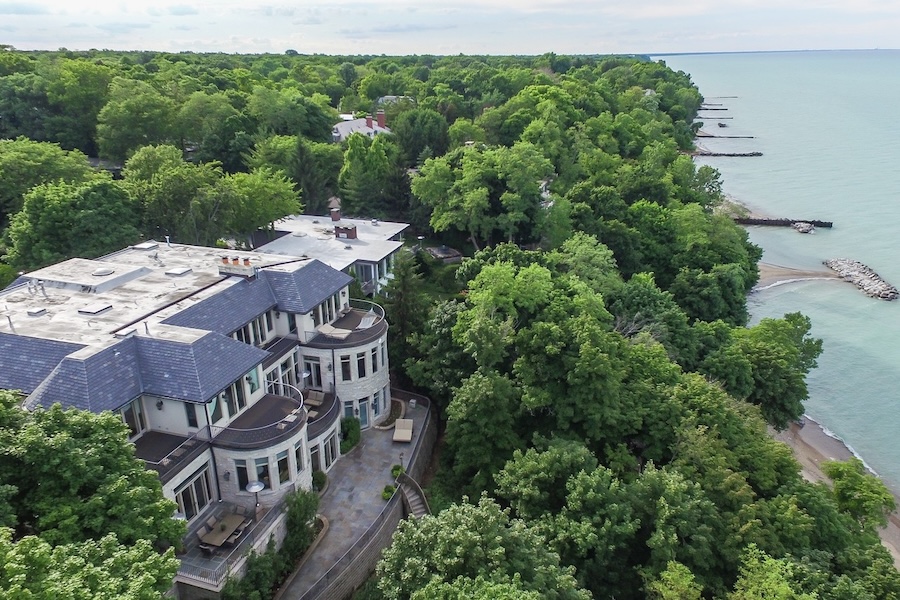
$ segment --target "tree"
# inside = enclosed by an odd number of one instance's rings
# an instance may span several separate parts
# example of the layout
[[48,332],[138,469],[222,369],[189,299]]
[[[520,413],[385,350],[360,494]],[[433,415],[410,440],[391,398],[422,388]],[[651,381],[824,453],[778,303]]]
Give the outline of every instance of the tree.
[[[223,174],[217,163],[191,164],[180,159],[180,151],[172,146],[149,146],[141,149],[127,162],[123,173],[125,185],[129,192],[143,207],[143,228],[150,238],[167,235],[182,243],[195,244],[211,244],[228,232],[228,225],[233,224],[232,215],[240,199],[227,184],[219,184]],[[247,182],[257,181],[251,177]]]
[[695,582],[693,575],[687,567],[675,561],[670,561],[665,571],[660,574],[658,579],[648,582],[647,587],[648,598],[655,600],[701,600],[702,587]]
[[393,277],[381,291],[378,298],[380,304],[384,307],[386,319],[390,323],[388,345],[391,363],[400,366],[411,353],[409,345],[411,335],[422,331],[428,312],[428,299],[424,292],[422,275],[419,271],[416,259],[410,254],[402,251],[395,255]]
[[114,75],[114,70],[106,65],[83,60],[62,59],[55,64],[48,79],[47,98],[57,111],[48,124],[55,133],[54,139],[63,147],[72,149],[77,148],[93,157],[97,154],[96,134],[97,130],[97,119],[100,111],[107,102],[109,87]]
[[164,96],[149,84],[144,82],[116,77],[110,85],[109,100],[99,113],[97,131],[100,152],[101,156],[118,161],[124,161],[142,146],[165,143],[174,139],[174,128],[176,113],[175,102]]
[[112,533],[99,539],[53,546],[39,537],[28,536],[13,543],[9,529],[0,529],[0,597],[39,600],[79,600],[86,597],[95,600],[142,600],[161,597],[169,590],[180,563],[171,548],[161,555],[147,539],[123,544]]
[[379,588],[388,600],[410,598],[429,584],[440,586],[438,582],[452,583],[461,578],[476,580],[480,577],[484,580],[519,587],[527,593],[532,592],[549,599],[588,599],[590,595],[577,587],[571,569],[560,566],[558,555],[547,549],[544,540],[521,521],[513,519],[494,502],[483,496],[476,505],[466,503],[455,505],[436,515],[428,515],[420,520],[401,520],[390,547],[385,550],[377,567]]
[[519,577],[515,574],[511,580],[500,582],[492,581],[482,576],[473,579],[465,577],[460,577],[451,582],[442,581],[435,579],[411,595],[411,600],[540,600],[544,597],[540,591],[528,590],[523,587]]
[[109,412],[98,414],[72,409],[64,410],[58,405],[46,410],[24,412],[16,407],[18,398],[10,392],[1,392],[0,397],[4,409],[0,417],[0,442],[6,450],[5,459],[0,465],[0,481],[17,489],[8,502],[16,516],[16,532],[36,535],[53,545],[98,541],[112,532],[119,543],[126,545],[148,539],[162,548],[178,544],[184,533],[184,524],[171,518],[176,508],[175,503],[163,497],[161,484],[156,473],[147,469],[142,461],[135,458],[133,444],[129,441],[127,428],[118,415]]
[[22,210],[13,217],[9,231],[12,244],[9,250],[9,260],[18,267],[32,269],[77,256],[92,258],[111,252],[136,241],[139,237],[140,209],[121,185],[110,178],[99,177],[84,183],[57,183],[40,185],[27,193]]
[[88,163],[86,156],[79,151],[64,151],[56,144],[32,141],[25,138],[0,140],[0,227],[5,226],[10,218],[22,208],[25,195],[28,191],[39,184],[63,181],[72,183],[85,181],[95,173]]
[[443,155],[447,150],[449,142],[447,122],[441,114],[433,110],[422,108],[417,108],[400,113],[390,125],[392,133],[400,148],[403,161],[407,167],[416,166],[418,157],[428,148],[433,156]]
[[728,600],[756,600],[762,598],[777,600],[815,600],[815,596],[798,591],[797,583],[793,581],[794,566],[788,559],[775,559],[767,555],[754,546],[750,546],[746,551],[741,569],[741,576],[735,584],[734,592],[728,595]]
[[839,508],[853,516],[862,527],[872,529],[886,526],[888,517],[896,508],[896,502],[894,497],[878,477],[868,472],[861,460],[854,457],[846,461],[826,461],[821,464],[822,470],[833,481],[833,492]]
[[231,207],[228,213],[229,220],[226,226],[231,233],[248,238],[258,229],[270,226],[273,221],[300,212],[302,208],[292,182],[278,172],[264,168],[256,169],[249,173],[239,173],[225,176],[215,184],[217,191],[216,196],[229,197],[226,203]]

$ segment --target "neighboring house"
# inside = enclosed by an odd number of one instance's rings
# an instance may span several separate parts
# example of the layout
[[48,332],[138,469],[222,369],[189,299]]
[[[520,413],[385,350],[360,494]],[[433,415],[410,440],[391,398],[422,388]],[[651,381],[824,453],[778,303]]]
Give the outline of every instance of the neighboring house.
[[376,220],[342,218],[339,208],[332,208],[330,217],[307,215],[294,215],[274,222],[274,231],[283,233],[280,237],[258,248],[260,252],[308,257],[319,260],[336,269],[354,276],[359,280],[366,294],[371,295],[379,292],[392,277],[393,266],[396,254],[403,247],[402,234],[410,226],[405,223],[389,222]]
[[[85,410],[117,412],[130,429],[137,456],[158,472],[165,496],[175,501],[193,531],[223,502],[251,508],[257,499],[263,511],[277,505],[288,491],[310,488],[314,470],[329,471],[339,456],[340,419],[357,415],[365,429],[389,412],[390,398],[386,341],[387,326],[381,306],[348,298],[351,277],[315,259],[146,242],[95,260],[73,259],[24,275],[0,294],[5,309],[0,327],[0,389],[19,389],[26,395],[25,408],[48,407],[56,403]],[[215,576],[185,562],[176,582],[219,590],[231,566],[220,567]],[[267,526],[283,528],[284,514],[274,510]],[[246,489],[252,481],[264,484],[257,496]]]
[[348,137],[354,133],[359,133],[365,135],[370,138],[374,138],[377,134],[391,133],[385,122],[385,114],[383,110],[377,111],[374,121],[371,114],[363,118],[348,120],[344,120],[334,125],[332,135],[333,142],[338,143],[345,141]]

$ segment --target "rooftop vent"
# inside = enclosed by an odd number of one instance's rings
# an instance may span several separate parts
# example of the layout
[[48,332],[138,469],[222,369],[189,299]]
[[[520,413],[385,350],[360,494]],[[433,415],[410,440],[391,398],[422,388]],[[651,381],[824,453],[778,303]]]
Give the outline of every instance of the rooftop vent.
[[154,241],[148,241],[138,244],[134,245],[133,248],[139,250],[149,250],[153,249],[158,248],[159,244]]
[[114,273],[114,269],[107,267],[99,267],[92,272],[92,276],[100,277],[112,275]]
[[42,307],[40,308],[32,308],[27,310],[28,316],[35,317],[40,316],[46,314],[47,309]]
[[137,332],[136,328],[132,327],[115,332],[114,336],[117,338],[127,338],[132,336]]
[[307,235],[308,234],[302,231],[294,231],[292,234],[292,236],[297,237],[306,237]]
[[192,267],[178,267],[176,268],[170,269],[164,272],[166,275],[175,276],[182,276],[192,272]]
[[371,224],[374,226],[378,226],[379,223],[378,220],[373,218],[371,221]]
[[78,310],[79,314],[95,316],[105,312],[111,309],[112,305],[108,303],[103,302],[97,303],[86,306]]
[[344,248],[346,250],[351,250],[352,248],[352,246],[350,245],[345,245]]

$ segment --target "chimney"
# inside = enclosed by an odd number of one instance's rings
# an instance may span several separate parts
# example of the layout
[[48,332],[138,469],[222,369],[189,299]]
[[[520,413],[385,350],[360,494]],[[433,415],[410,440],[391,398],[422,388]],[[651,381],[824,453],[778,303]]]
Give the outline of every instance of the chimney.
[[341,220],[341,212],[340,208],[332,208],[330,211],[331,220],[336,222]]
[[373,119],[371,114],[367,114],[366,117],[366,127],[370,129],[373,127]]
[[379,109],[376,114],[377,125],[381,128],[386,128],[385,121],[385,113],[383,109]]
[[357,232],[356,225],[352,224],[345,225],[335,225],[334,230],[336,239],[357,239]]

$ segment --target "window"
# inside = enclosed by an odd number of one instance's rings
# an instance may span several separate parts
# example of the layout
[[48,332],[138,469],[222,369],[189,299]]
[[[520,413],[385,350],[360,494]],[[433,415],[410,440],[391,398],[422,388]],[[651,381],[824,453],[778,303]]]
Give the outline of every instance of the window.
[[342,381],[349,381],[352,379],[351,370],[351,359],[350,355],[342,355],[341,358],[341,363]]
[[249,482],[249,478],[247,466],[245,460],[241,459],[239,460],[235,460],[235,470],[237,477],[238,486],[240,490],[244,490]]
[[251,394],[258,390],[260,387],[258,372],[258,370],[254,368],[252,371],[248,372],[245,376],[245,380],[249,385],[250,392]]
[[211,487],[209,481],[209,465],[207,464],[192,475],[186,482],[176,489],[175,497],[179,512],[183,513],[188,520],[190,520],[202,511],[205,506],[212,500],[211,493]]
[[267,457],[255,459],[255,462],[257,479],[264,484],[266,488],[271,488],[271,485],[269,471],[269,462]]
[[130,430],[129,438],[135,437],[146,429],[146,423],[143,411],[141,399],[139,398],[133,401],[120,412],[121,417]]
[[319,357],[311,356],[304,356],[303,359],[304,370],[309,373],[309,377],[305,380],[305,386],[309,388],[322,389],[322,374],[320,361]]
[[265,313],[265,318],[267,332],[271,332],[274,328],[274,317],[273,312],[274,311],[270,310]]
[[322,470],[321,468],[320,453],[319,446],[317,445],[310,449],[310,453],[311,467],[314,472]]
[[298,473],[304,469],[303,445],[302,442],[298,442],[295,446],[294,452],[295,456],[296,469]]
[[387,369],[387,360],[384,339],[380,340],[379,345],[381,349],[381,363],[385,369],[386,367]]
[[[250,345],[261,345],[267,340],[267,333],[266,322],[269,318],[270,310],[266,315],[260,316],[237,330],[232,335],[233,338],[243,343]],[[271,331],[271,327],[267,330]]]
[[195,404],[189,402],[185,402],[184,405],[187,419],[188,427],[194,428],[198,428],[198,423]]
[[279,477],[279,483],[283,484],[290,481],[291,478],[288,455],[288,451],[286,450],[277,455],[276,459]]
[[211,400],[210,405],[211,403],[210,414],[211,414],[210,421],[212,423],[216,423],[223,417],[222,404],[218,395]]
[[358,377],[362,378],[366,376],[366,352],[357,353],[357,359]]
[[236,415],[238,411],[234,395],[229,393],[228,389],[221,394],[221,400],[224,401],[228,408],[228,414],[232,417]]
[[289,332],[296,333],[297,329],[297,325],[296,316],[292,313],[287,313],[287,320],[288,324]]
[[279,380],[279,372],[278,368],[277,368],[265,374],[266,382],[266,387],[267,393],[272,394],[276,394],[277,392]]
[[354,402],[351,400],[345,400],[343,403],[343,417],[354,417],[354,412],[353,410],[354,406]]
[[381,412],[381,390],[375,390],[373,397],[373,411],[375,416],[378,417]]
[[336,433],[334,433],[325,441],[324,447],[325,463],[326,469],[330,468],[337,456],[337,448]]
[[376,373],[378,370],[378,352],[377,347],[373,347],[371,351],[372,373]]

